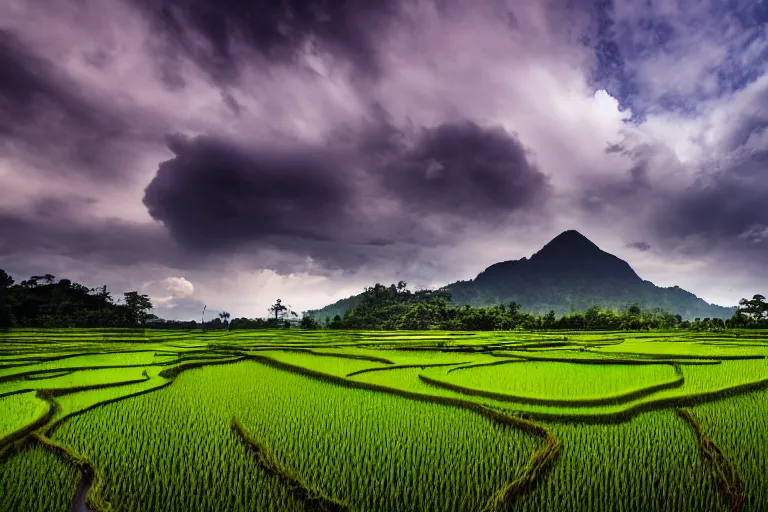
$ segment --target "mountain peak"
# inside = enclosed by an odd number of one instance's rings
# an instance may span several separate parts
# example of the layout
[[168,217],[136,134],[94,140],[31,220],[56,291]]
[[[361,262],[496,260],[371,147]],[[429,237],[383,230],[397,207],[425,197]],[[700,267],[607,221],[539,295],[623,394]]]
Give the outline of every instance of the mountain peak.
[[601,250],[598,246],[576,230],[568,230],[559,234],[531,257],[529,271],[541,274],[563,275],[565,274],[587,276],[591,279],[600,279],[609,277],[627,282],[642,281],[626,262],[613,255]]
[[[576,310],[584,310],[597,304],[605,307],[620,308],[634,302],[641,303],[643,307],[662,307],[687,318],[708,317],[728,318],[733,314],[734,309],[711,305],[679,287],[660,288],[638,276],[627,262],[603,250],[576,230],[567,230],[558,235],[529,258],[499,262],[488,267],[472,280],[455,282],[443,288],[451,293],[455,304],[462,305],[487,306],[515,301],[522,304],[524,310],[543,314],[552,309],[559,315]],[[345,312],[351,305],[352,298],[314,312],[326,316]]]
[[595,254],[602,253],[601,249],[586,237],[576,230],[566,230],[558,235],[531,257],[533,258],[540,258],[553,255],[564,255],[587,254],[591,253]]

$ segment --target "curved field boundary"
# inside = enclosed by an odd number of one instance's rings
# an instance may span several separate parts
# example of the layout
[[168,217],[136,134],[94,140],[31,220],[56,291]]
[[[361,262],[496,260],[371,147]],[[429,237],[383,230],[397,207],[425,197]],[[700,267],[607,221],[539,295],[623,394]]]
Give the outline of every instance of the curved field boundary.
[[[3,369],[18,367],[29,366],[36,364],[56,361],[75,357],[118,354],[150,352],[149,350],[137,350],[135,351],[113,351],[91,352],[86,352],[59,356],[55,356],[36,361],[32,361],[20,364],[9,364],[3,365]],[[0,376],[0,382],[4,381],[6,376]]]
[[631,404],[621,410],[596,414],[565,414],[554,412],[528,411],[517,411],[518,414],[525,418],[532,418],[547,421],[596,424],[611,423],[619,423],[630,420],[635,416],[648,411],[672,407],[689,407],[708,402],[741,394],[768,388],[768,378],[755,381],[691,394],[651,399],[647,401]]
[[624,338],[619,338],[615,339],[605,339],[582,341],[578,340],[574,340],[574,343],[585,347],[585,348],[613,346],[622,344],[627,340]]
[[55,361],[72,357],[78,356],[83,354],[69,354],[58,356],[41,356],[19,357],[14,357],[13,354],[8,355],[9,359],[4,359],[2,363],[2,368],[8,368]]
[[383,357],[379,357],[362,354],[350,354],[343,352],[317,352],[312,348],[341,348],[360,347],[360,345],[350,345],[328,344],[326,345],[306,345],[299,347],[295,346],[277,345],[253,345],[237,347],[227,346],[226,350],[230,350],[239,355],[245,355],[246,352],[264,352],[268,351],[281,352],[294,352],[329,357],[338,357],[344,359],[357,359],[363,361],[369,361],[373,363],[395,364],[395,362]]
[[[171,366],[179,364],[179,360],[172,360],[170,361],[165,361],[142,364],[111,365],[76,367],[66,368],[67,371],[82,371],[108,369],[133,368],[144,368],[164,366]],[[49,370],[37,370],[4,376],[0,376],[0,382],[6,382],[16,380],[22,380],[46,373],[49,373],[56,370],[47,369]],[[227,359],[217,359],[210,360],[211,364],[220,361],[227,361]],[[233,358],[238,356],[229,356]]]
[[166,369],[159,372],[158,376],[164,378],[173,380],[177,375],[186,370],[212,365],[236,363],[245,359],[244,355],[224,360],[193,361],[180,364],[171,368]]
[[[152,392],[171,384],[176,376],[182,371],[203,366],[219,364],[227,364],[239,362],[243,358],[238,358],[227,361],[201,361],[182,364],[175,368],[171,368],[163,371],[157,376],[168,380],[154,387],[99,402],[83,409],[68,414],[51,423],[49,423],[59,409],[59,405],[51,395],[42,395],[49,405],[44,421],[36,421],[34,425],[28,425],[21,437],[25,441],[31,437],[43,446],[61,456],[68,462],[79,468],[82,474],[82,481],[76,492],[75,502],[71,505],[73,511],[82,510],[83,506],[95,512],[112,512],[112,506],[103,495],[104,489],[104,480],[102,472],[97,468],[86,458],[78,454],[68,447],[55,441],[50,438],[55,429],[68,419],[96,408],[128,398],[137,396]],[[85,390],[81,389],[69,388],[56,395],[61,395]],[[87,389],[95,389],[115,386],[110,384],[93,386]],[[0,443],[0,454],[4,452]],[[148,378],[139,382],[145,382],[152,379]]]
[[77,468],[81,473],[81,481],[76,492],[71,508],[73,512],[79,510],[90,510],[94,512],[111,512],[113,508],[104,495],[104,474],[96,468],[84,457],[65,445],[59,443],[40,433],[33,433],[31,439],[37,442],[42,446],[63,458],[68,463]]
[[544,438],[544,443],[533,455],[525,468],[518,477],[495,493],[490,499],[484,510],[503,510],[518,497],[534,487],[545,475],[559,455],[562,445],[561,441],[542,428],[539,436]]
[[525,350],[533,348],[550,348],[585,347],[585,348],[614,346],[619,345],[625,342],[625,338],[609,339],[581,340],[575,339],[570,340],[566,337],[537,340],[529,340],[513,341],[494,343],[490,343],[490,347],[510,348]]
[[381,368],[368,368],[355,371],[346,375],[346,378],[365,373],[403,369],[417,368],[440,367],[463,365],[470,363],[472,361],[464,361],[466,362],[448,363],[436,363],[414,364],[395,365]]
[[[55,397],[82,391],[86,391],[109,388],[141,383],[149,381],[149,377],[142,379],[137,379],[126,381],[115,382],[65,388],[39,389],[37,390],[35,397],[43,400],[48,404],[47,408],[37,419],[21,428],[0,439],[0,450],[2,450],[5,446],[25,437],[43,427],[49,423],[59,409],[58,403],[53,399]],[[27,390],[28,393],[36,390]],[[60,419],[55,423],[60,423]]]
[[510,341],[489,344],[492,347],[514,347],[512,348],[523,350],[531,348],[548,348],[569,347],[582,346],[576,342],[561,340],[552,339],[548,340],[539,340]]
[[720,342],[716,341],[702,341],[697,343],[708,346],[715,346],[738,347],[742,348],[747,347],[754,347],[759,348],[768,347],[768,341],[742,341],[740,342],[736,339],[732,339],[734,340]]
[[[167,366],[178,363],[175,361],[168,362],[162,362],[146,364],[122,365],[92,366],[67,368],[67,370],[74,371],[81,371],[107,369],[132,368],[142,368],[156,366]],[[5,382],[17,380],[23,380],[29,378],[29,377],[51,372],[51,370],[37,370],[33,371],[6,376],[0,376],[0,382]]]
[[31,422],[11,432],[0,439],[0,452],[4,455],[9,452],[5,451],[11,444],[26,437],[31,433],[47,424],[56,412],[56,405],[50,400],[44,400],[46,403],[46,408]]
[[[193,362],[179,365],[179,367],[164,370],[158,374],[158,378],[165,379],[165,382],[161,382],[156,386],[99,402],[61,417],[54,422],[45,426],[44,435],[50,437],[56,428],[65,421],[72,417],[82,414],[101,406],[113,403],[129,398],[138,396],[159,390],[172,383],[176,376],[184,370],[213,365],[235,363],[244,359],[242,357],[225,361],[207,361]],[[57,396],[69,394],[70,390],[65,390],[68,392],[58,394]],[[97,389],[107,387],[115,387],[100,385]],[[139,382],[149,382],[150,378]]]
[[145,382],[150,378],[147,377],[143,379],[135,379],[123,381],[103,383],[89,385],[68,387],[64,388],[31,388],[16,390],[2,394],[0,394],[0,398],[21,393],[37,391],[37,397],[40,398],[47,396],[58,396],[75,392],[110,387],[114,387]]
[[346,505],[333,499],[320,491],[310,488],[297,474],[285,467],[264,448],[259,441],[248,433],[233,416],[231,424],[233,430],[241,440],[255,455],[260,467],[269,473],[278,477],[294,496],[305,504],[307,510],[331,512],[343,512],[349,509]]
[[510,356],[509,360],[501,360],[497,361],[480,363],[470,364],[449,369],[446,373],[451,373],[455,371],[459,371],[474,368],[489,366],[505,365],[506,364],[527,362],[523,359],[515,359]]
[[27,392],[36,391],[33,389],[18,389],[20,390],[16,390],[5,392],[1,394],[0,393],[0,398],[2,398],[10,396]]
[[[43,435],[50,437],[53,433],[55,429],[65,421],[73,417],[84,413],[104,405],[117,402],[121,400],[149,393],[160,389],[172,383],[172,380],[166,380],[165,382],[161,382],[156,386],[131,393],[99,402],[79,410],[66,414],[52,423],[46,424],[43,431],[41,428]],[[152,379],[149,379],[142,382],[147,382]],[[56,403],[56,407],[58,407],[58,403]]]
[[737,471],[727,458],[708,436],[704,434],[697,419],[689,409],[677,408],[676,413],[688,423],[694,431],[698,439],[702,456],[713,473],[719,489],[731,512],[736,512],[742,508],[746,499],[746,491],[743,483]]
[[158,386],[101,402],[62,417],[52,424],[48,424],[60,408],[54,397],[61,396],[77,392],[116,387],[147,382],[152,379],[148,377],[144,379],[109,383],[105,383],[67,388],[37,389],[36,397],[45,401],[49,405],[35,420],[12,432],[0,439],[0,451],[12,443],[19,440],[40,429],[45,428],[45,435],[50,435],[55,428],[66,419],[102,405],[156,390],[172,382],[174,377],[184,370],[208,365],[233,363],[241,361],[243,357],[231,360],[223,361],[210,361],[192,362],[180,365],[176,368],[172,368],[159,373],[159,377],[169,379],[168,382],[163,383]]
[[651,359],[633,359],[599,355],[601,357],[589,358],[546,357],[532,356],[524,354],[505,354],[497,352],[490,352],[491,356],[503,358],[517,358],[535,362],[557,362],[577,364],[592,364],[645,365],[671,364],[688,365],[700,365],[721,364],[721,360],[717,359],[704,359],[698,358],[687,360],[681,360],[665,358]]
[[37,375],[29,376],[24,380],[44,380],[59,377],[65,376],[74,373],[70,370],[56,370],[47,375]]
[[664,359],[687,360],[715,360],[719,361],[730,360],[755,360],[766,359],[766,355],[756,354],[743,354],[739,355],[735,354],[713,355],[674,354],[659,354],[645,353],[623,352],[611,353],[611,355],[621,356],[626,355],[640,357],[653,360]]
[[533,396],[515,395],[488,390],[463,386],[425,376],[421,373],[418,378],[429,385],[463,394],[484,397],[499,401],[544,406],[579,407],[614,405],[625,403],[663,390],[681,387],[684,383],[684,378],[680,370],[676,368],[677,377],[671,380],[621,393],[596,398],[572,399],[541,398]]
[[318,356],[336,357],[340,358],[358,360],[363,360],[373,362],[377,362],[394,366],[395,362],[385,358],[361,354],[351,354],[340,352],[337,353],[333,352],[320,352],[305,348],[281,348],[276,350],[287,352],[305,353]]
[[[508,413],[518,418],[567,423],[604,424],[626,422],[642,412],[670,407],[690,406],[744,393],[768,388],[768,378],[760,380],[717,389],[684,395],[652,399],[639,403],[629,404],[621,410],[586,414],[517,410],[509,410]],[[476,411],[489,408],[481,403],[463,399],[403,390],[396,388],[339,377],[300,366],[275,360],[266,356],[252,354],[246,358],[277,368],[352,388],[372,390],[424,401],[469,409]]]
[[518,428],[534,436],[545,439],[545,445],[535,452],[522,474],[494,495],[488,506],[502,506],[531,489],[545,474],[560,452],[561,443],[543,427],[523,417],[470,401],[454,398],[407,391],[380,385],[356,381],[283,362],[262,355],[248,355],[249,359],[283,370],[345,387],[381,392],[416,400],[470,410],[502,424]]

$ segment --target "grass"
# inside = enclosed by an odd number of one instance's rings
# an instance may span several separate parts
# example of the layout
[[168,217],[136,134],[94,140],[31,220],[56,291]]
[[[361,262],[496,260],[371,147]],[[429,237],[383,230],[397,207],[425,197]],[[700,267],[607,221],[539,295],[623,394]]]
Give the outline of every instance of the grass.
[[647,510],[675,512],[686,511],[723,511],[716,484],[699,457],[695,436],[672,411],[658,411],[645,414],[618,425],[548,424],[547,428],[563,442],[562,453],[547,478],[529,493],[523,496],[515,509],[523,512],[545,510],[592,511],[598,510],[627,511]]
[[489,394],[508,397],[513,401],[527,401],[531,403],[543,403],[594,402],[609,401],[615,397],[627,396],[650,387],[677,382],[681,378],[671,365],[654,365],[632,366],[613,365],[606,367],[599,365],[591,365],[587,366],[556,362],[524,362],[517,364],[486,366],[476,366],[447,374],[442,381],[465,389],[482,390]]
[[62,389],[89,386],[106,383],[117,382],[128,382],[142,379],[144,369],[141,367],[135,368],[119,368],[85,371],[69,371],[59,374],[55,373],[0,383],[0,396],[26,391],[42,389]]
[[78,471],[55,454],[41,446],[35,444],[31,444],[11,454],[0,463],[0,511],[5,512],[27,511],[44,512],[61,512],[70,510],[70,506],[74,499],[75,491],[81,477]]
[[70,510],[85,503],[97,511],[190,510],[334,510],[375,511],[579,510],[768,511],[767,433],[768,429],[768,333],[612,332],[606,333],[259,331],[207,332],[64,329],[0,331],[0,510]]
[[[371,392],[363,393],[252,363],[241,363],[229,366],[209,367],[181,374],[173,385],[152,393],[99,407],[65,421],[53,434],[53,438],[76,449],[105,472],[110,501],[128,510],[191,510],[195,503],[207,501],[203,493],[216,493],[220,510],[266,509],[263,502],[242,501],[244,496],[258,494],[278,504],[293,496],[284,486],[272,488],[268,470],[262,473],[229,427],[233,410],[248,433],[259,440],[281,467],[292,467],[310,489],[319,489],[336,502],[349,501],[366,510],[453,510],[461,503],[478,505],[520,471],[533,450],[536,441],[523,432],[466,411]],[[125,495],[126,502],[116,501],[132,486],[147,489],[146,498]],[[464,490],[453,495],[433,492],[445,488]],[[148,467],[148,472],[137,475],[128,468]],[[226,489],[208,480],[215,479],[231,483]],[[448,428],[437,428],[441,418],[447,421]],[[114,436],[116,425],[122,425],[120,436]],[[157,410],[166,411],[156,418]]]
[[760,391],[696,406],[693,410],[703,430],[731,463],[743,481],[746,494],[742,511],[755,512],[768,509],[768,487],[765,482],[768,471],[768,415],[765,408],[768,403],[768,391]]
[[7,396],[0,398],[0,429],[0,448],[3,448],[3,440],[11,436],[28,425],[33,423],[47,412],[49,407],[47,403],[37,398],[36,393],[30,391],[23,393]]

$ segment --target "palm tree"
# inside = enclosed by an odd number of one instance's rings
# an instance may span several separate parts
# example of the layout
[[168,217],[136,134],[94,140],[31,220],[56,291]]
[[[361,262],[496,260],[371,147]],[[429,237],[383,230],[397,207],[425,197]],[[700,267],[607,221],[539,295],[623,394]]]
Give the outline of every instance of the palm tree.
[[223,322],[225,322],[227,326],[227,330],[229,330],[230,323],[229,325],[228,320],[230,318],[231,314],[225,311],[223,311],[219,313],[219,317],[221,318]]

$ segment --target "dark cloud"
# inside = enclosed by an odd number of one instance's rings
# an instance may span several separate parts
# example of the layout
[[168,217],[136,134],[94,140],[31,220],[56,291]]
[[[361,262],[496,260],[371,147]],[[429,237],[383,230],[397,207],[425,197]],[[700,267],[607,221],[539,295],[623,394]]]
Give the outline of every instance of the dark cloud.
[[610,204],[622,207],[632,206],[627,201],[633,199],[651,198],[655,187],[650,175],[654,164],[654,160],[660,157],[673,157],[669,149],[657,144],[639,142],[633,137],[626,136],[620,143],[609,143],[605,149],[605,153],[624,157],[627,171],[608,176],[601,176],[595,179],[591,178],[587,179],[589,183],[583,196],[580,200],[582,208],[587,211],[597,212],[602,210],[602,206]]
[[76,214],[85,200],[77,197],[69,201],[58,198],[40,199],[34,211],[18,212],[0,211],[0,258],[5,264],[21,266],[29,259],[41,256],[51,259],[62,257],[97,265],[133,266],[148,263],[156,263],[184,267],[194,262],[195,256],[181,253],[160,227],[114,219],[94,219]]
[[244,107],[236,100],[232,94],[224,91],[222,91],[221,94],[222,100],[226,106],[230,109],[235,116],[239,117]]
[[49,60],[31,50],[14,32],[0,28],[0,150],[10,156],[30,161],[52,172],[61,173],[69,171],[88,174],[92,179],[119,178],[123,163],[133,158],[136,147],[131,143],[151,139],[152,135],[137,132],[122,114],[106,105],[96,103]]
[[[201,273],[201,291],[220,281],[222,265],[237,279],[260,268],[340,276],[339,268],[375,279],[400,272],[433,283],[470,275],[493,258],[506,259],[532,241],[521,234],[578,223],[599,225],[634,242],[634,250],[655,249],[641,261],[673,255],[678,241],[699,238],[729,257],[742,250],[764,263],[768,236],[766,156],[757,149],[768,121],[762,84],[768,47],[763,29],[766,8],[751,2],[615,2],[608,0],[487,1],[459,0],[67,0],[47,2],[0,2],[0,228],[0,260],[26,272],[26,262],[98,272],[100,268],[133,280]],[[634,113],[628,122],[593,93],[603,88]],[[691,168],[707,165],[699,181],[692,184]],[[487,238],[499,241],[492,255],[487,249]]]
[[330,155],[306,148],[286,150],[246,149],[223,140],[206,137],[188,139],[181,136],[169,137],[169,148],[176,154],[174,158],[161,164],[155,177],[146,188],[143,201],[152,217],[164,223],[172,235],[183,244],[200,252],[241,245],[245,242],[258,242],[270,237],[294,237],[318,241],[331,239],[336,227],[349,223],[349,208],[354,196],[341,167],[336,169]]
[[627,244],[627,247],[637,249],[637,250],[645,252],[651,250],[652,247],[649,243],[641,241],[635,241],[637,242],[632,242]]
[[730,165],[700,177],[695,184],[672,198],[663,210],[659,211],[654,224],[661,236],[677,238],[696,237],[707,241],[710,248],[720,244],[738,246],[758,242],[764,249],[768,249],[768,240],[756,236],[768,225],[768,183],[765,179],[765,172],[768,167],[768,151],[761,150],[744,153]]
[[129,0],[147,14],[156,30],[170,45],[165,54],[164,69],[174,80],[178,80],[178,73],[170,72],[168,67],[173,67],[174,54],[179,52],[187,56],[218,81],[230,81],[236,78],[245,60],[237,45],[242,44],[272,62],[293,62],[304,51],[328,53],[352,63],[364,74],[375,74],[379,72],[376,46],[382,32],[396,16],[398,2],[383,0],[333,0],[319,1],[297,0],[264,0],[256,2],[245,0],[221,0],[214,2],[206,0]]
[[548,179],[528,159],[525,149],[517,138],[501,128],[487,128],[468,121],[461,123],[447,123],[434,128],[423,129],[414,145],[406,150],[385,167],[382,178],[385,187],[413,211],[421,213],[455,214],[467,219],[498,218],[505,214],[531,206],[543,201],[548,190]]
[[[172,136],[167,140],[176,157],[161,164],[154,179],[145,189],[144,203],[152,217],[163,223],[173,237],[187,248],[201,254],[248,247],[273,249],[312,257],[331,267],[353,269],[380,256],[437,244],[458,242],[461,230],[474,223],[505,219],[512,212],[538,207],[547,198],[548,179],[531,164],[520,141],[500,128],[484,128],[472,123],[446,124],[420,132],[415,138],[385,122],[387,118],[381,112],[377,122],[360,131],[338,130],[329,148],[321,149],[296,144],[280,149],[265,147],[244,147],[220,138]],[[438,222],[427,225],[423,222],[422,215],[438,216]]]
[[648,178],[648,161],[643,161],[631,167],[629,171],[631,184],[632,184],[633,188],[652,188]]

